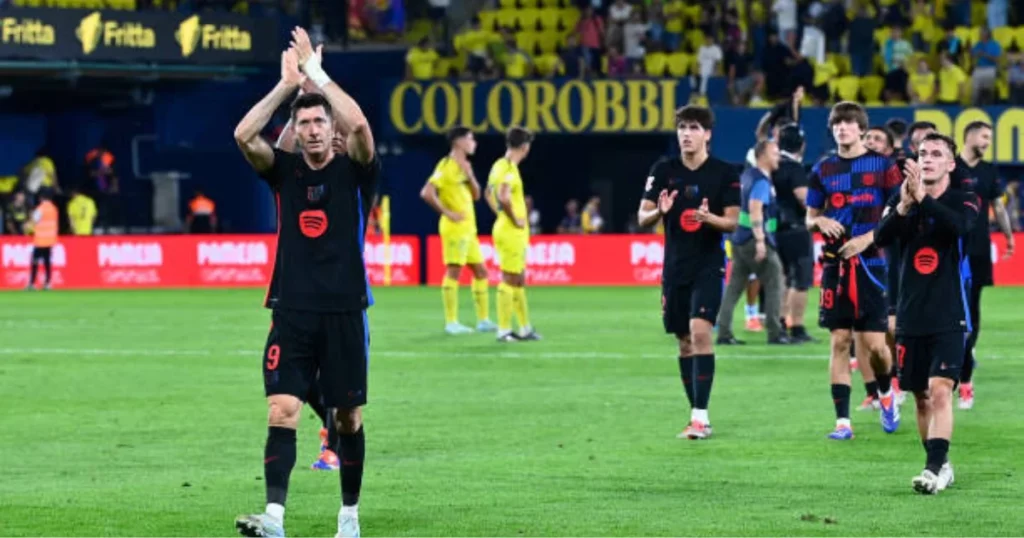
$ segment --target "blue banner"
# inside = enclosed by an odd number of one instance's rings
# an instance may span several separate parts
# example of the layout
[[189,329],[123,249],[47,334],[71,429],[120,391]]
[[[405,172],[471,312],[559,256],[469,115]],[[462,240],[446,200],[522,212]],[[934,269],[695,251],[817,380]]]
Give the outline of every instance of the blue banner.
[[[517,81],[390,81],[382,86],[382,132],[390,136],[442,134],[456,125],[466,126],[481,134],[498,134],[513,126],[523,126],[540,134],[600,134],[609,135],[670,134],[674,129],[674,111],[689,101],[691,85],[684,79],[643,79],[609,80],[556,79]],[[954,137],[962,145],[964,128],[972,121],[983,121],[993,125],[993,143],[985,158],[1002,164],[1020,163],[1024,158],[1024,109],[1015,107],[886,107],[869,109],[871,125],[881,125],[893,117],[907,121],[932,121],[940,132]],[[754,142],[755,127],[768,110],[755,108],[713,107],[717,118],[711,146],[716,155],[733,162],[741,162]],[[806,159],[813,160],[834,147],[827,124],[829,108],[804,108],[799,119],[807,138]]]

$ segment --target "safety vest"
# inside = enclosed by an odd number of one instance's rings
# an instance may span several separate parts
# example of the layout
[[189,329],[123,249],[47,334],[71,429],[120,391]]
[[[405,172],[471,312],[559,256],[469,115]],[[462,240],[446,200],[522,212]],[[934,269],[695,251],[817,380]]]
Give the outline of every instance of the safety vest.
[[58,234],[58,209],[50,200],[44,200],[36,209],[33,215],[34,225],[34,246],[43,248],[51,247],[56,243]]

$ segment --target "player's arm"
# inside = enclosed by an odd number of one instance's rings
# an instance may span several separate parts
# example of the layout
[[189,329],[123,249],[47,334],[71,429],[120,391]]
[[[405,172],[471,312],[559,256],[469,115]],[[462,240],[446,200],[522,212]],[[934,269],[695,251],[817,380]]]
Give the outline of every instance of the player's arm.
[[1003,199],[1005,192],[997,179],[992,184],[992,188],[989,194],[996,221],[999,228],[1006,238],[1006,251],[1004,255],[1004,259],[1012,257],[1015,249],[1015,243],[1013,230],[1010,216]]
[[976,197],[970,194],[960,199],[952,199],[946,203],[942,203],[928,195],[923,195],[919,200],[919,205],[922,215],[933,218],[937,229],[942,229],[952,233],[959,237],[966,235],[971,229],[979,217],[979,209]]
[[294,128],[293,122],[290,118],[279,135],[275,145],[276,148],[289,153],[294,153],[297,148],[297,137]]
[[[739,175],[735,170],[731,170],[729,174],[725,179],[725,185],[721,191],[720,200],[720,204],[724,209],[722,216],[711,213],[704,214],[704,207],[699,211],[699,215],[704,215],[700,218],[706,223],[719,231],[729,233],[736,230],[738,223],[740,208],[741,188]],[[706,206],[706,203],[701,205]]]
[[461,220],[461,215],[456,215],[445,207],[440,201],[439,196],[439,186],[443,178],[443,173],[440,166],[428,180],[420,192],[420,197],[433,209],[440,215],[445,216],[454,221]]
[[[658,221],[671,206],[669,202],[669,195],[665,190],[665,185],[661,171],[661,164],[659,160],[650,170],[646,181],[645,188],[637,215],[638,223],[640,227],[645,228],[652,226]],[[660,206],[662,201],[668,204],[668,209],[663,210]],[[660,196],[664,191],[665,197]]]
[[375,152],[373,136],[367,119],[361,108],[355,100],[345,92],[323,71],[320,60],[315,54],[307,32],[301,28],[296,27],[292,32],[292,46],[298,55],[301,68],[310,81],[320,89],[333,110],[337,112],[334,117],[340,120],[339,128],[348,135],[346,141],[349,155],[353,161],[365,164],[373,161]]
[[523,220],[515,215],[512,206],[512,191],[511,186],[506,180],[499,184],[497,198],[501,210],[516,226],[521,228],[524,227]]
[[740,207],[738,205],[724,207],[724,214],[720,216],[710,212],[705,218],[704,222],[719,231],[728,233],[736,230],[738,222]]
[[274,163],[274,154],[273,149],[270,145],[260,134],[270,120],[276,110],[298,87],[297,81],[289,81],[282,79],[276,86],[247,113],[236,127],[234,134],[236,142],[246,159],[257,172],[265,172],[271,169]]
[[886,247],[891,245],[902,236],[907,213],[905,207],[900,207],[900,198],[897,196],[889,200],[883,212],[882,218],[879,224],[873,232],[873,243],[881,247]]
[[752,234],[756,242],[763,245],[766,239],[764,227],[764,211],[765,199],[770,200],[770,188],[765,181],[759,181],[752,190],[748,206],[748,210]]
[[489,183],[486,188],[487,190],[487,194],[484,198],[488,206],[496,216],[499,214],[501,210],[498,204],[497,199],[497,195],[495,191],[495,187],[493,184]]

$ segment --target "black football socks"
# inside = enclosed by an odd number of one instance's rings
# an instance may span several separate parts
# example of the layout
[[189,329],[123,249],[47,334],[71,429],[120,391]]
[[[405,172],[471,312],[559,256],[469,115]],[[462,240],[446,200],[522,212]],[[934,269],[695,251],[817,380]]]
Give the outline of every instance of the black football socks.
[[286,500],[290,475],[296,461],[296,430],[272,426],[268,430],[268,436],[265,449],[265,457],[264,462],[267,504],[277,504],[284,506]]
[[357,432],[350,434],[338,433],[338,454],[341,465],[340,475],[343,506],[354,506],[358,504],[363,474],[365,451],[365,438],[364,429],[361,425]]
[[842,419],[849,420],[849,413],[851,389],[851,385],[835,384],[831,384],[831,391],[837,419]]
[[950,441],[946,439],[936,438],[932,438],[927,440],[927,452],[926,469],[937,475],[940,471],[942,466],[946,463],[950,445]]
[[696,375],[694,399],[694,409],[707,410],[709,402],[715,373],[715,358],[714,354],[694,356],[696,371]]
[[681,379],[687,398],[691,408],[694,406],[694,357],[690,356],[686,357],[680,356],[678,358],[678,362]]

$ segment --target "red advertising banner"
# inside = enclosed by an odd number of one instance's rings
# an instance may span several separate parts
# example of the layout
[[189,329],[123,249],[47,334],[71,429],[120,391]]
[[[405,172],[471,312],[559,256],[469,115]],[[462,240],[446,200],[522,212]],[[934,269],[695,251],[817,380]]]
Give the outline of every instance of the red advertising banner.
[[[659,235],[544,235],[531,237],[527,258],[527,282],[531,285],[656,285],[660,283],[663,258],[663,237]],[[1008,260],[1001,259],[1005,249],[1005,240],[1001,234],[993,234],[993,254],[996,283],[1000,285],[1024,285],[1024,255],[1018,255]],[[440,285],[445,272],[440,237],[434,235],[427,237],[427,284]],[[481,251],[492,283],[496,283],[500,277],[497,256],[490,237],[480,236]],[[823,242],[816,237],[814,247],[815,260],[820,256]],[[460,279],[463,284],[470,283],[471,273],[465,269]],[[820,284],[821,268],[815,265],[815,285]],[[1017,241],[1024,241],[1024,234],[1017,234]]]
[[[175,236],[119,236],[63,237],[52,249],[52,283],[55,288],[87,289],[92,288],[259,287],[268,285],[272,274],[276,243],[276,235],[179,235]],[[32,249],[31,237],[0,236],[0,289],[24,288],[28,282]],[[417,236],[397,236],[391,238],[391,284],[396,285],[417,285],[420,281],[420,242]],[[385,247],[379,238],[367,238],[364,254],[371,285],[382,285],[384,280]]]

